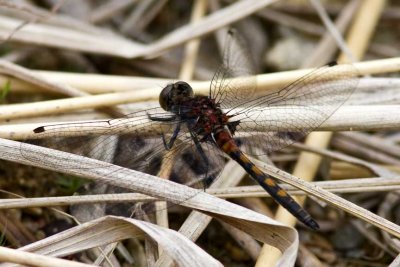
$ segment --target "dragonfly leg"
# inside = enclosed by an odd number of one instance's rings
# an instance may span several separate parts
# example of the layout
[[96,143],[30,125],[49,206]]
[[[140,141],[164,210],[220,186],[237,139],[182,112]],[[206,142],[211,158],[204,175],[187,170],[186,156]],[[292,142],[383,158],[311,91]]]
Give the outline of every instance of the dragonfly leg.
[[172,115],[169,117],[159,117],[153,116],[149,114],[147,114],[148,118],[153,121],[164,122],[168,122],[176,120],[177,115]]
[[190,134],[192,139],[195,144],[197,150],[200,156],[205,164],[206,172],[204,176],[206,177],[205,181],[203,184],[204,190],[206,189],[208,182],[209,184],[208,178],[209,180],[208,174],[209,166],[209,162],[203,149],[201,146],[201,144],[196,135],[191,131],[190,130]]
[[229,122],[227,125],[229,130],[232,135],[234,135],[236,131],[237,127],[240,123],[240,121],[232,121],[234,122]]
[[180,130],[181,123],[179,122],[176,127],[171,138],[167,144],[164,134],[162,132],[162,139],[164,146],[167,149],[165,150],[170,150],[173,146],[178,134],[179,134]]

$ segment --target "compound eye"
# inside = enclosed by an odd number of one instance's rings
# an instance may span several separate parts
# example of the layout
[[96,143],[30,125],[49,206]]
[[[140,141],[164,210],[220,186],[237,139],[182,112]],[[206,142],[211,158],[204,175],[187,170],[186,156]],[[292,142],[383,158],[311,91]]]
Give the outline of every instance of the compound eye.
[[159,103],[162,108],[167,111],[169,111],[171,107],[171,93],[173,89],[173,84],[168,84],[161,92],[159,98]]
[[181,81],[177,82],[176,81],[175,85],[178,90],[179,93],[178,93],[180,97],[185,98],[190,98],[194,96],[194,93],[192,88],[188,83]]
[[165,110],[167,111],[171,111],[177,107],[178,107],[183,104],[194,96],[193,90],[189,84],[185,82],[180,81],[173,84],[170,84],[165,87],[160,94],[159,99],[160,106]]

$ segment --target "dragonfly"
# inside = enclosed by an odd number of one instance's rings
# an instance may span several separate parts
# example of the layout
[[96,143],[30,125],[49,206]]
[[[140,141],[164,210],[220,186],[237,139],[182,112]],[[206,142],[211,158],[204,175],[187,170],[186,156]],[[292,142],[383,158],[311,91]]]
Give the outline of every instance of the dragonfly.
[[[97,139],[89,145],[78,137],[65,141],[63,135],[84,136],[90,134],[91,128],[79,127],[72,123],[41,126],[34,130],[35,134],[45,137],[61,137],[62,141],[57,144],[56,149],[78,147],[72,152],[85,155],[100,151],[119,136],[119,145],[110,152],[105,152],[114,163],[123,167],[152,171],[160,160],[165,164],[175,165],[178,169],[185,165],[191,165],[193,180],[184,182],[190,184],[200,184],[204,187],[217,177],[228,158],[235,161],[278,203],[286,209],[301,222],[312,229],[319,229],[318,224],[277,182],[274,178],[266,174],[250,160],[249,155],[256,156],[279,150],[299,140],[317,128],[335,112],[350,96],[358,84],[358,71],[350,64],[338,65],[334,63],[315,69],[288,85],[278,89],[266,92],[258,89],[251,60],[247,54],[239,51],[245,51],[244,45],[238,41],[235,31],[229,31],[223,54],[223,62],[212,78],[208,95],[195,94],[193,89],[185,80],[169,84],[162,89],[159,98],[160,107],[134,112],[122,118],[105,120],[111,130],[102,132],[103,138]],[[154,126],[158,127],[159,135],[146,138],[144,142],[132,136]],[[32,160],[42,160],[42,156],[23,155]],[[60,168],[68,158],[59,162]],[[145,143],[150,144],[148,149],[143,149]],[[281,121],[283,115],[286,119]],[[53,141],[51,147],[57,142]]]

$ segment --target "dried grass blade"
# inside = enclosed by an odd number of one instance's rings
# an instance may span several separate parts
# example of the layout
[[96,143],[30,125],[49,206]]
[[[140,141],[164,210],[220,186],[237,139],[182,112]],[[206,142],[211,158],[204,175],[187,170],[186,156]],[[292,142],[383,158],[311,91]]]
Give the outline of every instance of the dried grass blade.
[[381,229],[397,237],[400,237],[400,226],[397,225],[355,204],[310,183],[308,183],[301,179],[293,176],[281,170],[254,159],[266,172],[268,174],[284,182],[302,190],[310,194],[311,195],[320,199],[361,219],[372,224]]
[[99,247],[108,244],[129,238],[146,237],[150,238],[161,245],[178,266],[222,266],[222,264],[210,256],[206,252],[182,235],[172,230],[165,228],[146,222],[129,218],[113,216],[106,216],[74,227],[21,248],[19,250],[23,251],[34,252],[39,254],[60,257],[69,255],[91,248]]
[[[31,145],[23,144],[24,154],[34,153],[42,155],[48,155],[41,163],[37,162],[33,162],[21,156],[21,143],[9,140],[0,139],[0,158],[11,161],[80,176],[121,187],[163,199],[199,211],[222,221],[242,230],[256,239],[260,241],[276,247],[284,253],[279,266],[292,266],[296,258],[299,240],[296,230],[290,227],[287,227],[265,216],[242,207],[212,196],[201,190],[197,190],[162,179],[156,177],[95,160],[59,151]],[[72,168],[65,169],[54,167],[68,155],[68,164]],[[89,166],[83,169],[82,166]],[[92,167],[97,165],[97,169]],[[113,173],[112,177],[109,173]]]

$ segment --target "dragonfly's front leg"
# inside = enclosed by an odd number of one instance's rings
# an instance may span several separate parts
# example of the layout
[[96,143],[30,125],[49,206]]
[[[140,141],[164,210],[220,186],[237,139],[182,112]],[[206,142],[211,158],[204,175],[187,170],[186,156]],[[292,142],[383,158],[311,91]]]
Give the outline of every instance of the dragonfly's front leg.
[[149,120],[161,122],[170,122],[176,120],[177,116],[173,114],[169,117],[159,117],[153,116],[149,114],[147,114]]
[[[171,138],[167,144],[164,134],[162,132],[162,139],[164,146],[167,149],[165,150],[170,150],[172,147],[175,141],[180,130],[180,122],[178,122],[178,123]],[[148,118],[153,121],[164,122],[170,122],[175,121],[177,117],[176,115],[172,115],[169,117],[160,117],[152,116],[149,114],[147,114]]]

